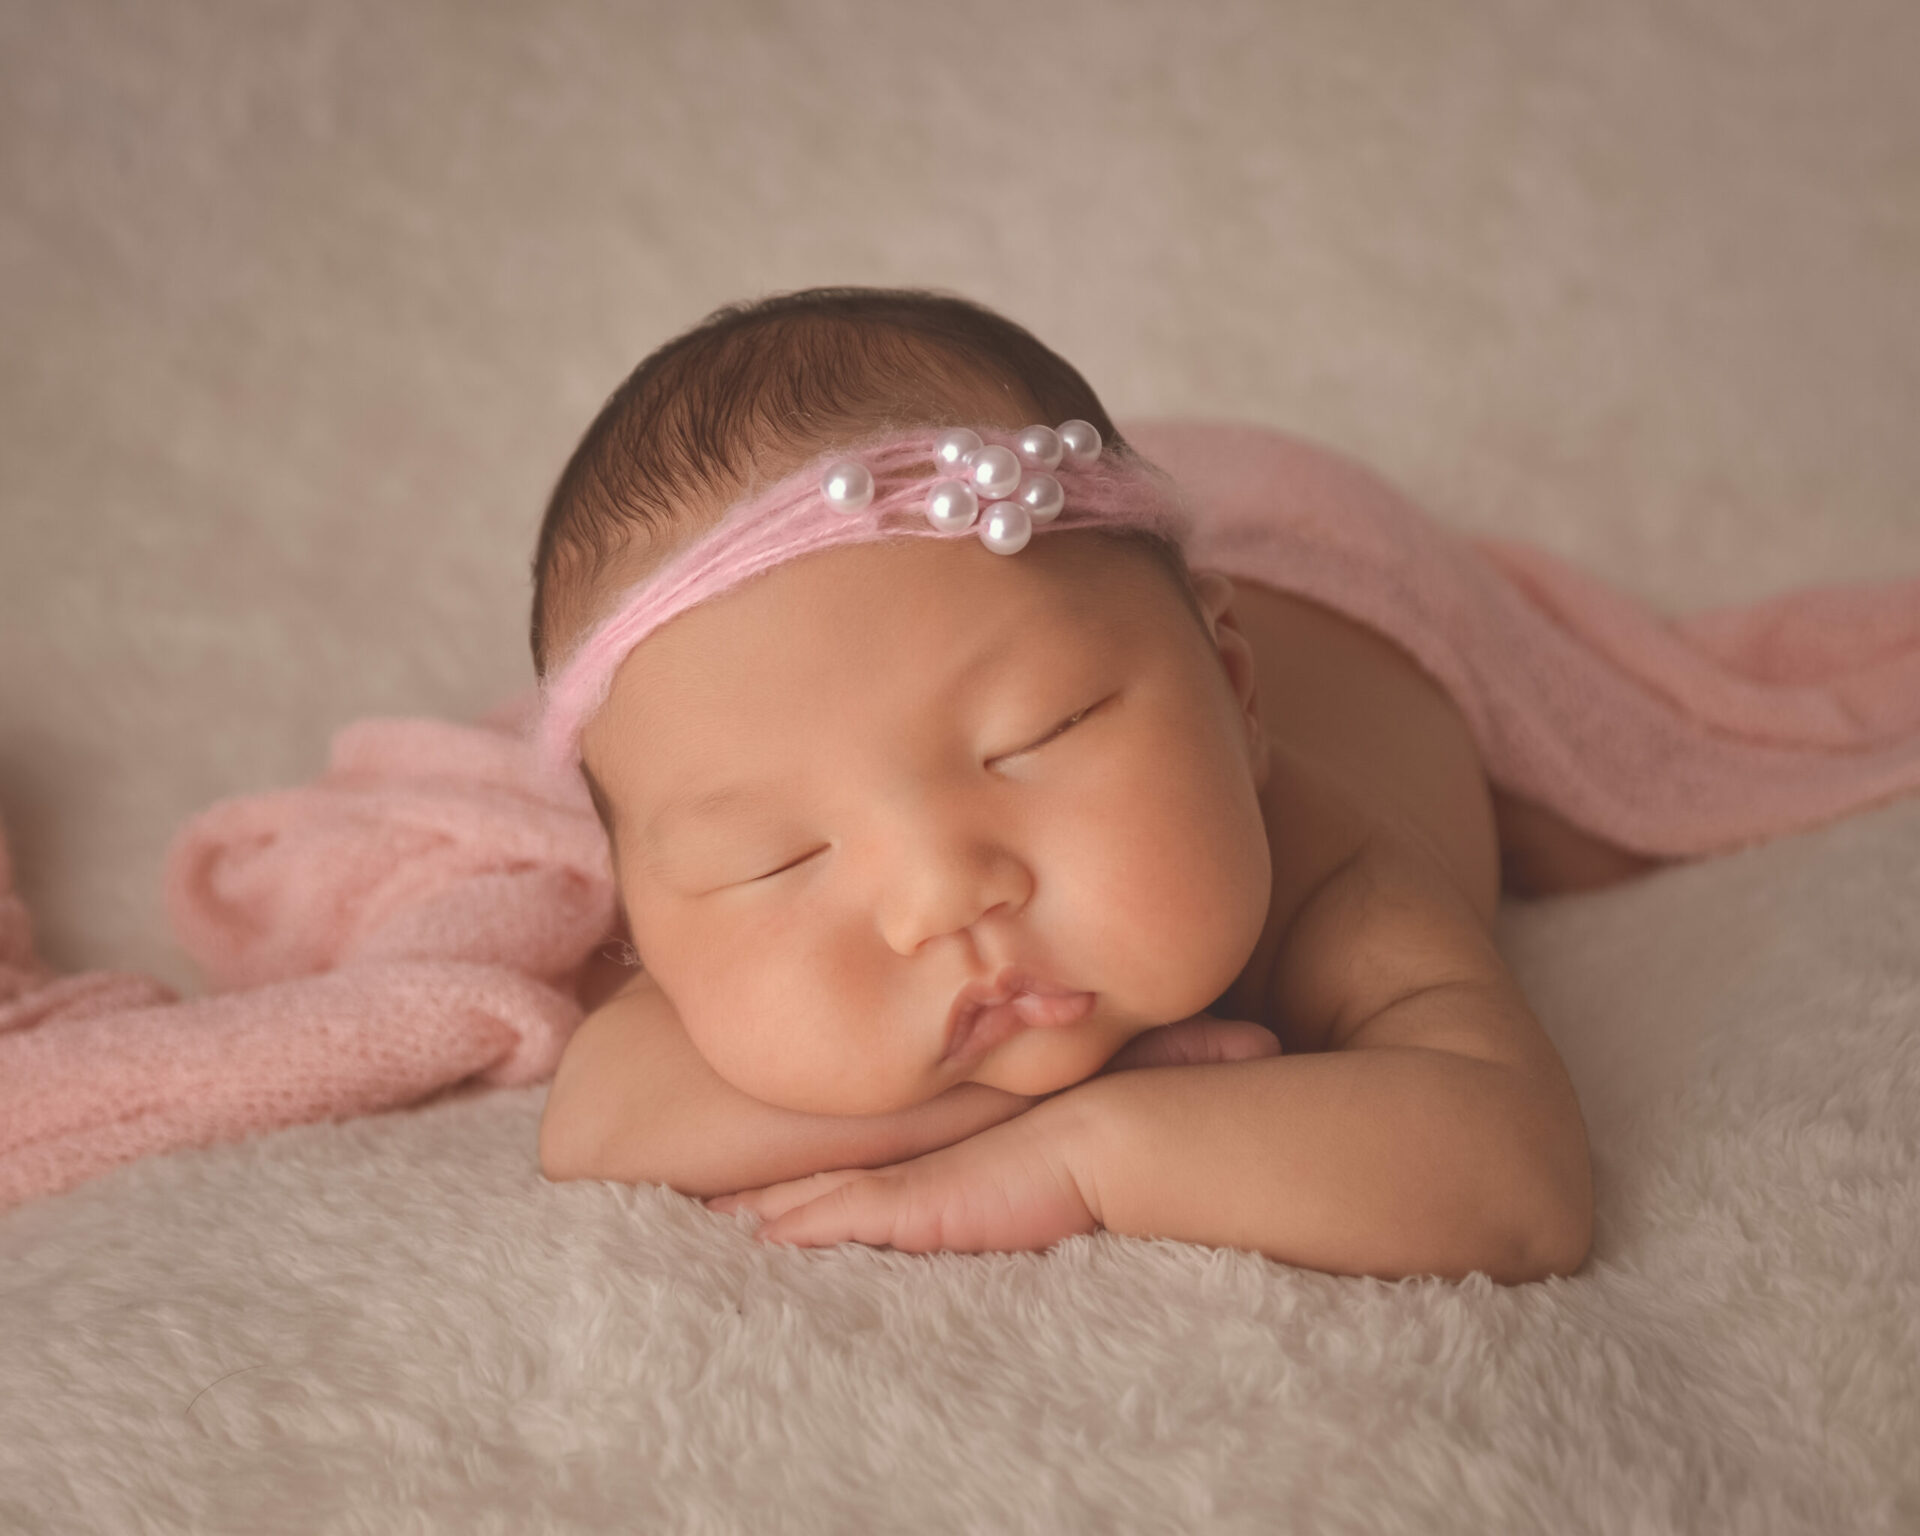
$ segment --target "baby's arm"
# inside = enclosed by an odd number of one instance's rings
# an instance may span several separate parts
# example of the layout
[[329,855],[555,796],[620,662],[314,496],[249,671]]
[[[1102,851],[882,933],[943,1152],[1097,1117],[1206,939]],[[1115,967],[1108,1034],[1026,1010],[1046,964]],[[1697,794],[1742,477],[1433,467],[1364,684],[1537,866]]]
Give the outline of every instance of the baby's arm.
[[[749,1189],[838,1168],[883,1166],[959,1142],[1041,1102],[980,1084],[962,1084],[919,1106],[880,1116],[826,1116],[773,1107],[736,1089],[715,1073],[689,1039],[672,1006],[643,972],[583,1021],[566,1049],[545,1107],[538,1140],[541,1169],[552,1180],[591,1178],[666,1184],[683,1193],[703,1197]],[[1248,1059],[1277,1052],[1278,1042],[1258,1026],[1201,1016],[1138,1035],[1102,1068],[1104,1072]]]
[[689,1039],[671,1003],[643,972],[583,1021],[565,1050],[546,1104],[539,1132],[539,1165],[549,1180],[598,1179],[665,1184],[685,1194],[706,1197],[774,1183],[833,1168],[881,1166],[952,1144],[1019,1114],[1039,1101],[975,1083],[960,1084],[928,1102],[895,1113],[872,1116],[821,1116],[767,1105],[732,1086],[714,1072]]
[[1279,1260],[1324,1270],[1385,1276],[1486,1272],[1508,1282],[1572,1271],[1585,1259],[1592,1229],[1591,1184],[1584,1128],[1566,1072],[1476,915],[1432,856],[1410,845],[1376,841],[1321,889],[1292,923],[1274,970],[1271,1016],[1281,1020],[1289,1055],[1235,1064],[1124,1073],[1079,1085],[1037,1111],[1055,1124],[1093,1216],[1111,1231],[1259,1250]]

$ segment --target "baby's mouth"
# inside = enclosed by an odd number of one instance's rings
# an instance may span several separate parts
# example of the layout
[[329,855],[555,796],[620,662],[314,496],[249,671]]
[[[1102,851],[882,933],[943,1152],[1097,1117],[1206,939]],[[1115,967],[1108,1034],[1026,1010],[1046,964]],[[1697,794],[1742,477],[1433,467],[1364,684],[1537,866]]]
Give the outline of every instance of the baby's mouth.
[[979,1058],[1025,1028],[1062,1028],[1080,1021],[1091,1011],[1097,998],[1094,993],[1072,991],[1027,973],[1003,970],[991,985],[973,982],[960,990],[950,1011],[943,1064]]

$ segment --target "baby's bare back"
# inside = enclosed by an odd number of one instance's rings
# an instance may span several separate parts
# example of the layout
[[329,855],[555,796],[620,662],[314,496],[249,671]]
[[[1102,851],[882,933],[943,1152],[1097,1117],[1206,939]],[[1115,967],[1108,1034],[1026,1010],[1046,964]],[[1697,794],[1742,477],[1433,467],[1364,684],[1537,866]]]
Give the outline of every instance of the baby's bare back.
[[1403,651],[1383,636],[1322,606],[1248,582],[1236,582],[1235,612],[1255,655],[1258,713],[1273,754],[1273,769],[1263,799],[1274,858],[1275,886],[1271,924],[1284,922],[1321,881],[1367,840],[1388,833],[1414,838],[1440,859],[1482,921],[1491,921],[1500,891],[1499,850],[1492,796],[1472,733],[1448,694]]
[[1378,632],[1314,602],[1238,580],[1234,611],[1255,654],[1259,715],[1273,754],[1273,770],[1262,797],[1275,874],[1272,904],[1261,946],[1241,983],[1249,990],[1260,961],[1308,898],[1370,839],[1409,838],[1437,858],[1481,923],[1490,927],[1503,888],[1526,897],[1595,888],[1644,872],[1655,865],[1581,832],[1543,807],[1514,798],[1490,783],[1468,722],[1444,689],[1406,652]]

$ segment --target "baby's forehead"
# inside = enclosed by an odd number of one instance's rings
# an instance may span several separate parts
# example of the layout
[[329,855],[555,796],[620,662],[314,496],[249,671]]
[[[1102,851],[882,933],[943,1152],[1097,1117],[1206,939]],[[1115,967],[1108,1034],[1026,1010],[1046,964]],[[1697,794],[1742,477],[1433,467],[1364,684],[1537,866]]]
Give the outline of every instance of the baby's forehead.
[[1073,634],[1106,637],[1118,628],[1137,627],[1164,608],[1146,563],[1082,537],[1062,535],[1035,542],[1015,557],[992,554],[973,541],[902,540],[823,551],[766,574],[679,616],[634,650],[642,672],[753,666],[804,670],[808,664],[885,667],[915,656],[930,670],[943,658],[1008,628],[1046,632],[1051,644]]
[[[1073,548],[1079,538],[1062,534],[1011,557],[930,541],[864,545],[808,557],[681,614],[635,648],[617,672],[606,704],[582,740],[591,764],[615,770],[646,741],[664,772],[669,758],[700,758],[710,750],[760,753],[811,733],[865,729],[911,716],[937,722],[943,709],[961,710],[984,688],[1042,693],[1055,682],[1140,646],[1163,646],[1167,610],[1178,611],[1177,599],[1156,590],[1154,573],[1120,551]],[[642,764],[631,777],[651,781],[657,774]]]

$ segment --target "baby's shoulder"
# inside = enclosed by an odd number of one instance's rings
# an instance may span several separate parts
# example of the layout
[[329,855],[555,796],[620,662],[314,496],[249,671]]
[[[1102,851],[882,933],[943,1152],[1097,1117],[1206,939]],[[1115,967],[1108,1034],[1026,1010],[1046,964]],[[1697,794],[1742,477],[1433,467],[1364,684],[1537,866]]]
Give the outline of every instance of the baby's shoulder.
[[1254,656],[1257,710],[1274,765],[1262,801],[1276,855],[1276,906],[1306,893],[1302,881],[1317,880],[1365,841],[1404,838],[1429,850],[1452,875],[1483,922],[1490,925],[1499,895],[1499,847],[1491,792],[1475,738],[1452,698],[1404,651],[1376,631],[1310,601],[1238,581],[1235,612]]
[[1273,868],[1272,898],[1262,938],[1235,988],[1220,1002],[1233,1016],[1256,1018],[1278,1032],[1288,1050],[1320,1050],[1337,1038],[1344,1023],[1370,1015],[1411,990],[1474,978],[1490,981],[1505,971],[1490,934],[1498,887],[1484,891],[1391,796],[1372,795],[1333,765],[1292,744],[1272,751],[1270,776],[1262,794]]
[[1315,1050],[1338,1046],[1356,1027],[1409,996],[1448,987],[1501,987],[1511,980],[1487,927],[1444,862],[1419,840],[1385,828],[1327,876],[1295,913],[1279,941],[1269,976],[1268,1004],[1289,1050]]

